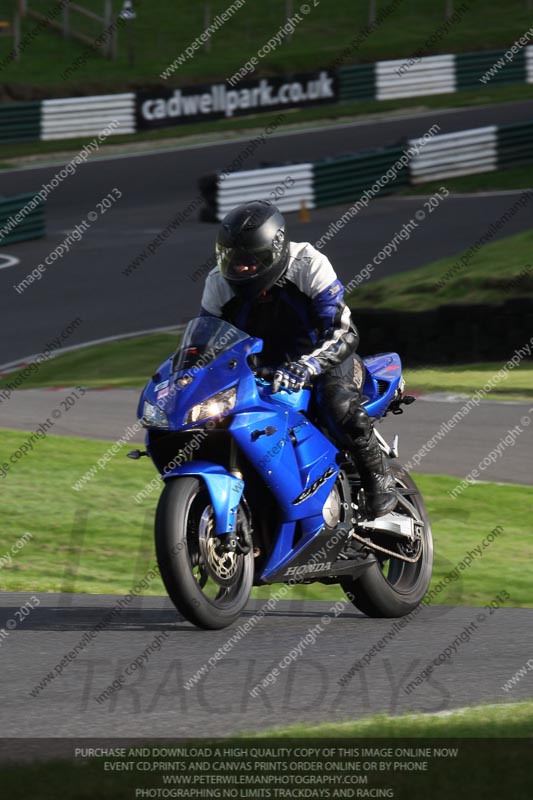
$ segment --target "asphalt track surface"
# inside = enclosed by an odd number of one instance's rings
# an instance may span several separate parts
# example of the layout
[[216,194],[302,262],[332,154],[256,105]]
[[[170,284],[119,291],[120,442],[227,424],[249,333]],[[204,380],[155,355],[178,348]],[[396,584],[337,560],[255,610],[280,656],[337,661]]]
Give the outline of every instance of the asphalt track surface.
[[[6,253],[20,258],[20,265],[0,270],[0,316],[3,334],[0,338],[0,365],[38,353],[76,317],[84,320],[66,345],[134,331],[184,322],[197,313],[203,281],[190,278],[212,255],[216,225],[199,222],[195,211],[168,240],[129,277],[122,272],[166,225],[198,196],[198,178],[218,169],[224,169],[242,152],[251,137],[249,133],[238,140],[158,153],[89,161],[50,194],[47,202],[48,238],[6,248]],[[242,166],[253,168],[262,162],[298,162],[398,143],[422,134],[437,122],[444,132],[533,118],[533,101],[401,116],[381,120],[368,120],[289,135],[271,135]],[[409,240],[403,241],[397,252],[375,269],[372,280],[394,274],[464,250],[478,238],[517,200],[512,194],[497,194],[448,198],[421,222]],[[423,197],[389,197],[374,201],[327,244],[325,250],[344,282],[351,280],[423,205]],[[42,278],[19,295],[13,287],[30,273],[116,187],[123,197],[94,222],[70,252],[47,269]],[[59,165],[1,172],[2,195],[36,192],[55,175],[65,161]],[[299,222],[297,213],[289,215],[291,239],[315,242],[350,204],[311,211],[311,223]],[[532,225],[528,206],[503,227],[499,235],[510,235]]]
[[[35,698],[29,693],[116,603],[117,596],[39,594],[40,604],[15,630],[7,624],[30,595],[4,592],[0,597],[0,627],[10,631],[2,643],[3,668],[0,690],[3,736],[137,736],[224,735],[294,722],[353,719],[375,712],[444,711],[477,703],[515,701],[531,696],[531,679],[527,676],[508,694],[501,687],[531,656],[533,645],[532,609],[425,608],[399,633],[391,620],[369,620],[349,605],[334,619],[331,603],[281,602],[211,671],[188,691],[183,685],[226,642],[233,631],[202,632],[180,619],[167,598],[138,598]],[[90,163],[51,194],[48,205],[49,238],[12,247],[7,251],[21,260],[20,266],[0,270],[0,363],[37,353],[76,316],[84,321],[68,345],[111,335],[182,322],[196,313],[202,283],[189,277],[210,256],[215,228],[194,219],[186,223],[130,278],[120,273],[173,216],[197,195],[197,178],[232,161],[247,142],[238,143]],[[443,132],[532,118],[531,102],[347,126],[298,136],[271,137],[247,166],[263,161],[313,160],[341,152],[390,145],[439,123]],[[393,274],[463,250],[515,201],[510,195],[449,198],[376,273],[375,278]],[[419,471],[465,475],[529,409],[528,405],[485,403],[422,460]],[[377,201],[331,242],[326,249],[344,282],[350,280],[422,205],[422,198],[387,198]],[[116,439],[134,419],[137,392],[89,392],[53,432]],[[399,432],[402,461],[411,456],[461,404],[420,401],[405,416],[384,422],[384,433]],[[94,225],[79,244],[21,296],[13,289],[114,186],[120,189],[124,198]],[[61,400],[62,392],[26,391],[0,405],[1,426],[30,430]],[[529,430],[484,474],[488,480],[533,482],[528,463],[532,437]],[[2,173],[2,194],[36,191],[57,172],[57,166]],[[273,686],[252,699],[249,691],[318,624],[322,629],[315,642],[287,667]],[[344,212],[345,206],[312,212],[312,222],[304,225],[291,215],[291,238],[314,241]],[[99,704],[95,698],[163,633],[164,643],[112,698]],[[473,633],[424,683],[408,694],[404,687],[468,626]],[[388,633],[388,642],[366,668],[357,670],[346,688],[337,683],[346,671]],[[530,226],[530,213],[520,213],[504,228],[505,236]],[[251,602],[242,619],[250,619],[261,602]]]
[[[523,431],[513,439],[514,444],[500,448],[500,455],[493,463],[482,469],[482,480],[533,485],[533,474],[531,468],[531,452],[533,441],[533,403],[503,403],[495,401],[484,401],[443,437],[413,465],[412,470],[430,474],[448,474],[462,478],[478,465],[517,424]],[[116,441],[122,437],[136,420],[136,410],[139,394],[136,390],[110,390],[106,391],[89,391],[66,413],[54,423],[52,433],[56,435],[78,436]],[[439,401],[420,399],[400,416],[389,415],[377,428],[390,443],[394,434],[398,432],[400,444],[400,462],[404,463],[410,460],[464,404],[464,401]],[[52,417],[52,410],[61,410],[61,400],[70,394],[69,390],[28,390],[16,392],[0,405],[0,426],[24,431],[35,430],[39,424]],[[124,455],[144,438],[142,432],[131,438],[131,445],[126,444],[121,451]]]
[[[360,614],[350,603],[339,607],[340,615],[335,617],[334,602],[282,601],[231,647],[227,655],[188,690],[184,685],[239,628],[202,632],[180,618],[168,599],[161,597],[136,598],[103,630],[35,697],[29,693],[116,604],[119,596],[38,594],[40,604],[2,643],[2,673],[0,692],[3,737],[83,737],[225,735],[303,721],[350,720],[380,711],[395,714],[411,711],[434,712],[483,703],[517,701],[530,697],[533,674],[527,675],[508,693],[501,686],[530,659],[533,648],[533,609],[465,607],[434,606],[422,609],[401,629],[395,620],[372,620]],[[159,636],[159,645],[142,668],[128,674],[120,691],[101,703],[95,699]],[[455,653],[436,667],[428,679],[409,692],[404,688],[468,627],[470,638],[465,634]],[[4,627],[30,594],[0,594],[0,627]],[[338,680],[384,636],[387,642],[343,688]],[[253,698],[249,693],[277,665],[280,673],[275,683]],[[307,636],[308,644],[301,646],[299,656],[279,670],[279,663]],[[251,601],[240,622],[249,621],[264,601]]]

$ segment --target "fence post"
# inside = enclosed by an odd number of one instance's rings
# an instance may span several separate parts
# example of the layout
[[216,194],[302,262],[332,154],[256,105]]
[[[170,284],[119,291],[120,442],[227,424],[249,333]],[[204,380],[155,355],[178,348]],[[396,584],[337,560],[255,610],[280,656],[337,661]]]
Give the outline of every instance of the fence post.
[[[205,2],[204,7],[204,31],[206,31],[211,23],[211,8],[209,2]],[[204,45],[206,52],[210,52],[211,48],[211,37],[208,37]]]
[[445,18],[448,19],[453,15],[454,11],[454,4],[453,0],[446,0]]
[[66,39],[70,38],[70,0],[66,1],[63,7],[63,37]]
[[21,16],[25,16],[27,12],[27,0],[18,0],[18,9],[19,13]]
[[368,25],[374,25],[376,21],[377,11],[377,0],[369,0],[368,17]]
[[21,31],[21,13],[19,7],[15,12],[14,18],[13,31],[13,46],[14,60],[18,62],[20,58],[20,54],[19,47],[20,49]]
[[[105,34],[109,29],[111,25],[112,17],[112,4],[111,0],[105,0],[104,11],[104,28],[103,33]],[[104,53],[109,60],[112,56],[112,49],[111,40],[106,37],[104,48]]]
[[[292,0],[286,0],[286,20],[290,19],[292,17],[293,5]],[[287,40],[293,39],[292,38],[292,33],[290,33],[286,36]]]

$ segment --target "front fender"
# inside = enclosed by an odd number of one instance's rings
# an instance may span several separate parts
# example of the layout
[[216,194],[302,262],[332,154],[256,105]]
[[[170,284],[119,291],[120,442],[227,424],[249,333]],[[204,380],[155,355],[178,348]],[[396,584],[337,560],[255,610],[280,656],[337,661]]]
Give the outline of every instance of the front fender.
[[198,460],[183,463],[165,473],[162,477],[164,481],[175,477],[192,476],[201,478],[205,484],[209,493],[215,516],[215,533],[219,535],[235,531],[237,511],[242,498],[244,487],[244,482],[230,473],[223,467],[212,462]]

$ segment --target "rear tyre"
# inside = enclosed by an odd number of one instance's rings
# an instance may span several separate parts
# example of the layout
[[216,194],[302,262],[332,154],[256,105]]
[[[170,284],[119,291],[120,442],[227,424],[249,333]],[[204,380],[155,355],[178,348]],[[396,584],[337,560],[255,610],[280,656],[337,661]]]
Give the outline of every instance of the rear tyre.
[[[188,621],[204,629],[220,629],[228,626],[237,620],[247,604],[253,583],[254,564],[252,551],[244,555],[240,553],[226,553],[221,550],[219,538],[214,534],[214,516],[209,494],[202,481],[191,476],[167,480],[157,508],[155,524],[155,542],[157,559],[162,579],[169,596],[178,610]],[[244,512],[241,507],[238,513],[242,525]]]
[[[376,618],[401,617],[410,613],[419,606],[428,588],[432,573],[433,555],[433,543],[430,523],[425,504],[416,484],[410,476],[399,464],[392,462],[390,466],[397,487],[415,492],[405,497],[424,524],[424,528],[420,545],[421,553],[420,557],[414,564],[376,552],[376,563],[362,574],[358,579],[345,578],[341,582],[342,587],[353,604],[367,616]],[[389,549],[397,549],[399,553],[414,557],[415,553],[406,548],[404,544],[391,542]],[[395,510],[410,515],[407,510],[399,505]]]

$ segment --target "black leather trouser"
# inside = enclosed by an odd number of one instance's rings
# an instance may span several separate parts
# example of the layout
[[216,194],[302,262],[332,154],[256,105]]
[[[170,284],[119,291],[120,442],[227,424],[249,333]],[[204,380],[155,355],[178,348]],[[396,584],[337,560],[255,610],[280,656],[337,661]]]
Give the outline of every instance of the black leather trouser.
[[362,390],[364,379],[364,365],[358,356],[352,355],[339,365],[322,374],[317,380],[315,390],[315,400],[316,412],[321,424],[327,428],[336,443],[345,448],[358,450],[367,446],[372,436],[373,429],[368,415],[362,404]]

